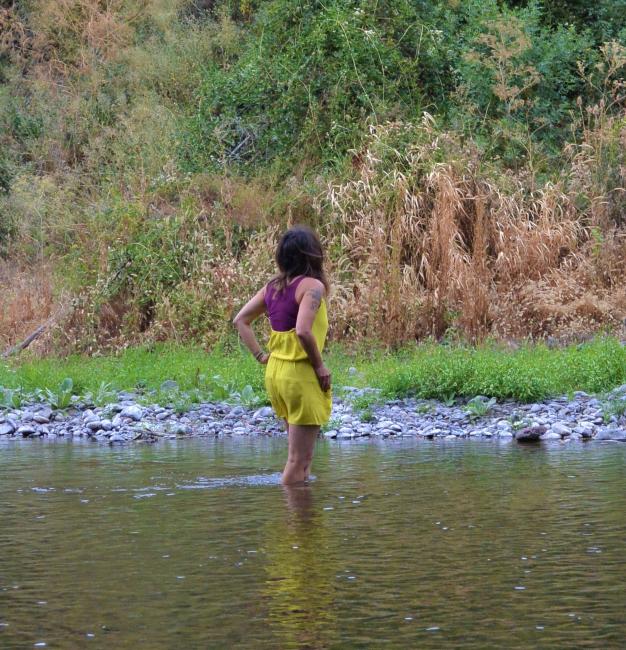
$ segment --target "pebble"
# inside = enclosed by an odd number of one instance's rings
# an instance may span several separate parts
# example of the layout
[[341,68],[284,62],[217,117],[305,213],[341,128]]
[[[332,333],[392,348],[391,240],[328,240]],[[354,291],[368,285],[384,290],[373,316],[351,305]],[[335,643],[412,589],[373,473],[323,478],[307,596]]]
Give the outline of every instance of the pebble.
[[135,421],[139,421],[143,418],[144,410],[138,405],[133,404],[123,408],[119,414],[122,418],[123,417],[129,418]]
[[542,440],[561,440],[562,436],[558,433],[552,430],[541,435],[540,438]]
[[[574,394],[572,398],[561,397],[534,404],[520,404],[510,401],[497,403],[482,417],[469,417],[466,407],[467,400],[458,399],[450,406],[439,402],[411,398],[391,400],[385,403],[373,403],[367,410],[367,415],[353,407],[353,400],[364,395],[377,395],[377,390],[343,386],[343,398],[335,397],[333,401],[332,426],[322,434],[328,439],[336,439],[408,437],[452,441],[467,439],[533,442],[561,440],[579,442],[590,440],[626,442],[626,416],[614,417],[611,423],[604,423],[604,402],[581,392]],[[158,404],[138,405],[139,395],[123,391],[117,395],[117,400],[105,407],[76,404],[65,412],[54,411],[45,403],[27,404],[18,409],[0,409],[0,436],[63,438],[89,438],[94,441],[117,443],[132,441],[151,442],[172,437],[285,435],[283,423],[275,417],[270,406],[251,409],[239,404],[220,402],[194,404],[189,412],[180,415]],[[626,393],[626,385],[610,394],[608,399],[621,399]]]
[[556,422],[551,425],[551,431],[556,434],[560,436],[567,436],[571,434],[571,430],[568,426],[561,422]]

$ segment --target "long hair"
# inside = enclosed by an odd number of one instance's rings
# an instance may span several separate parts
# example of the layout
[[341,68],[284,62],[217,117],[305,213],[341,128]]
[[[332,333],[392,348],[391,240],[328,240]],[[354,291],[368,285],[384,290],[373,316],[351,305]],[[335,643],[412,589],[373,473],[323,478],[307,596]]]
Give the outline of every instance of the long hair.
[[324,256],[321,244],[315,232],[307,226],[301,225],[296,225],[283,233],[277,246],[275,258],[279,272],[272,282],[278,291],[282,291],[291,279],[301,275],[318,279],[324,284],[327,292],[329,291],[329,284],[323,269]]

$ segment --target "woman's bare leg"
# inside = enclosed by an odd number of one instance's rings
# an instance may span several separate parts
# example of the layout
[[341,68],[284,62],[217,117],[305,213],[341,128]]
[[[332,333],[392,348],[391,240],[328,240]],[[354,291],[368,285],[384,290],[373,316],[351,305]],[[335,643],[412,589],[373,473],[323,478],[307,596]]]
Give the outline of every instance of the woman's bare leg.
[[289,449],[287,462],[283,471],[282,480],[283,484],[291,484],[304,482],[308,479],[312,462],[315,443],[320,427],[316,425],[289,425],[288,435]]

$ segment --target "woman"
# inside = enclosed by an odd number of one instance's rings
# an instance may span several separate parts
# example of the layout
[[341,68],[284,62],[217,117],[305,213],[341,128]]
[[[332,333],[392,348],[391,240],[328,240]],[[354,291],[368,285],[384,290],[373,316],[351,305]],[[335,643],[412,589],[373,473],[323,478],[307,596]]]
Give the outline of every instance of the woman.
[[[276,251],[277,275],[244,306],[233,321],[245,345],[259,362],[266,365],[265,382],[272,406],[278,417],[285,419],[288,432],[288,459],[281,478],[285,485],[306,481],[309,477],[315,442],[321,426],[329,420],[331,408],[331,374],[323,363],[322,357],[328,326],[325,296],[328,292],[328,283],[323,270],[323,252],[318,238],[310,228],[296,225],[282,235]],[[271,331],[268,354],[263,352],[257,341],[251,323],[264,313],[269,316]]]

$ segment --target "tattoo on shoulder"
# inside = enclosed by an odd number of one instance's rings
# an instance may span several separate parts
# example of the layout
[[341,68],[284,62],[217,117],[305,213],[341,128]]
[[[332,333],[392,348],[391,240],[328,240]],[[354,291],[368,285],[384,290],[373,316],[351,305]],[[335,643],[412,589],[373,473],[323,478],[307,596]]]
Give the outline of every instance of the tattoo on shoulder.
[[307,292],[311,299],[311,311],[316,311],[319,309],[323,295],[321,289],[312,289]]

